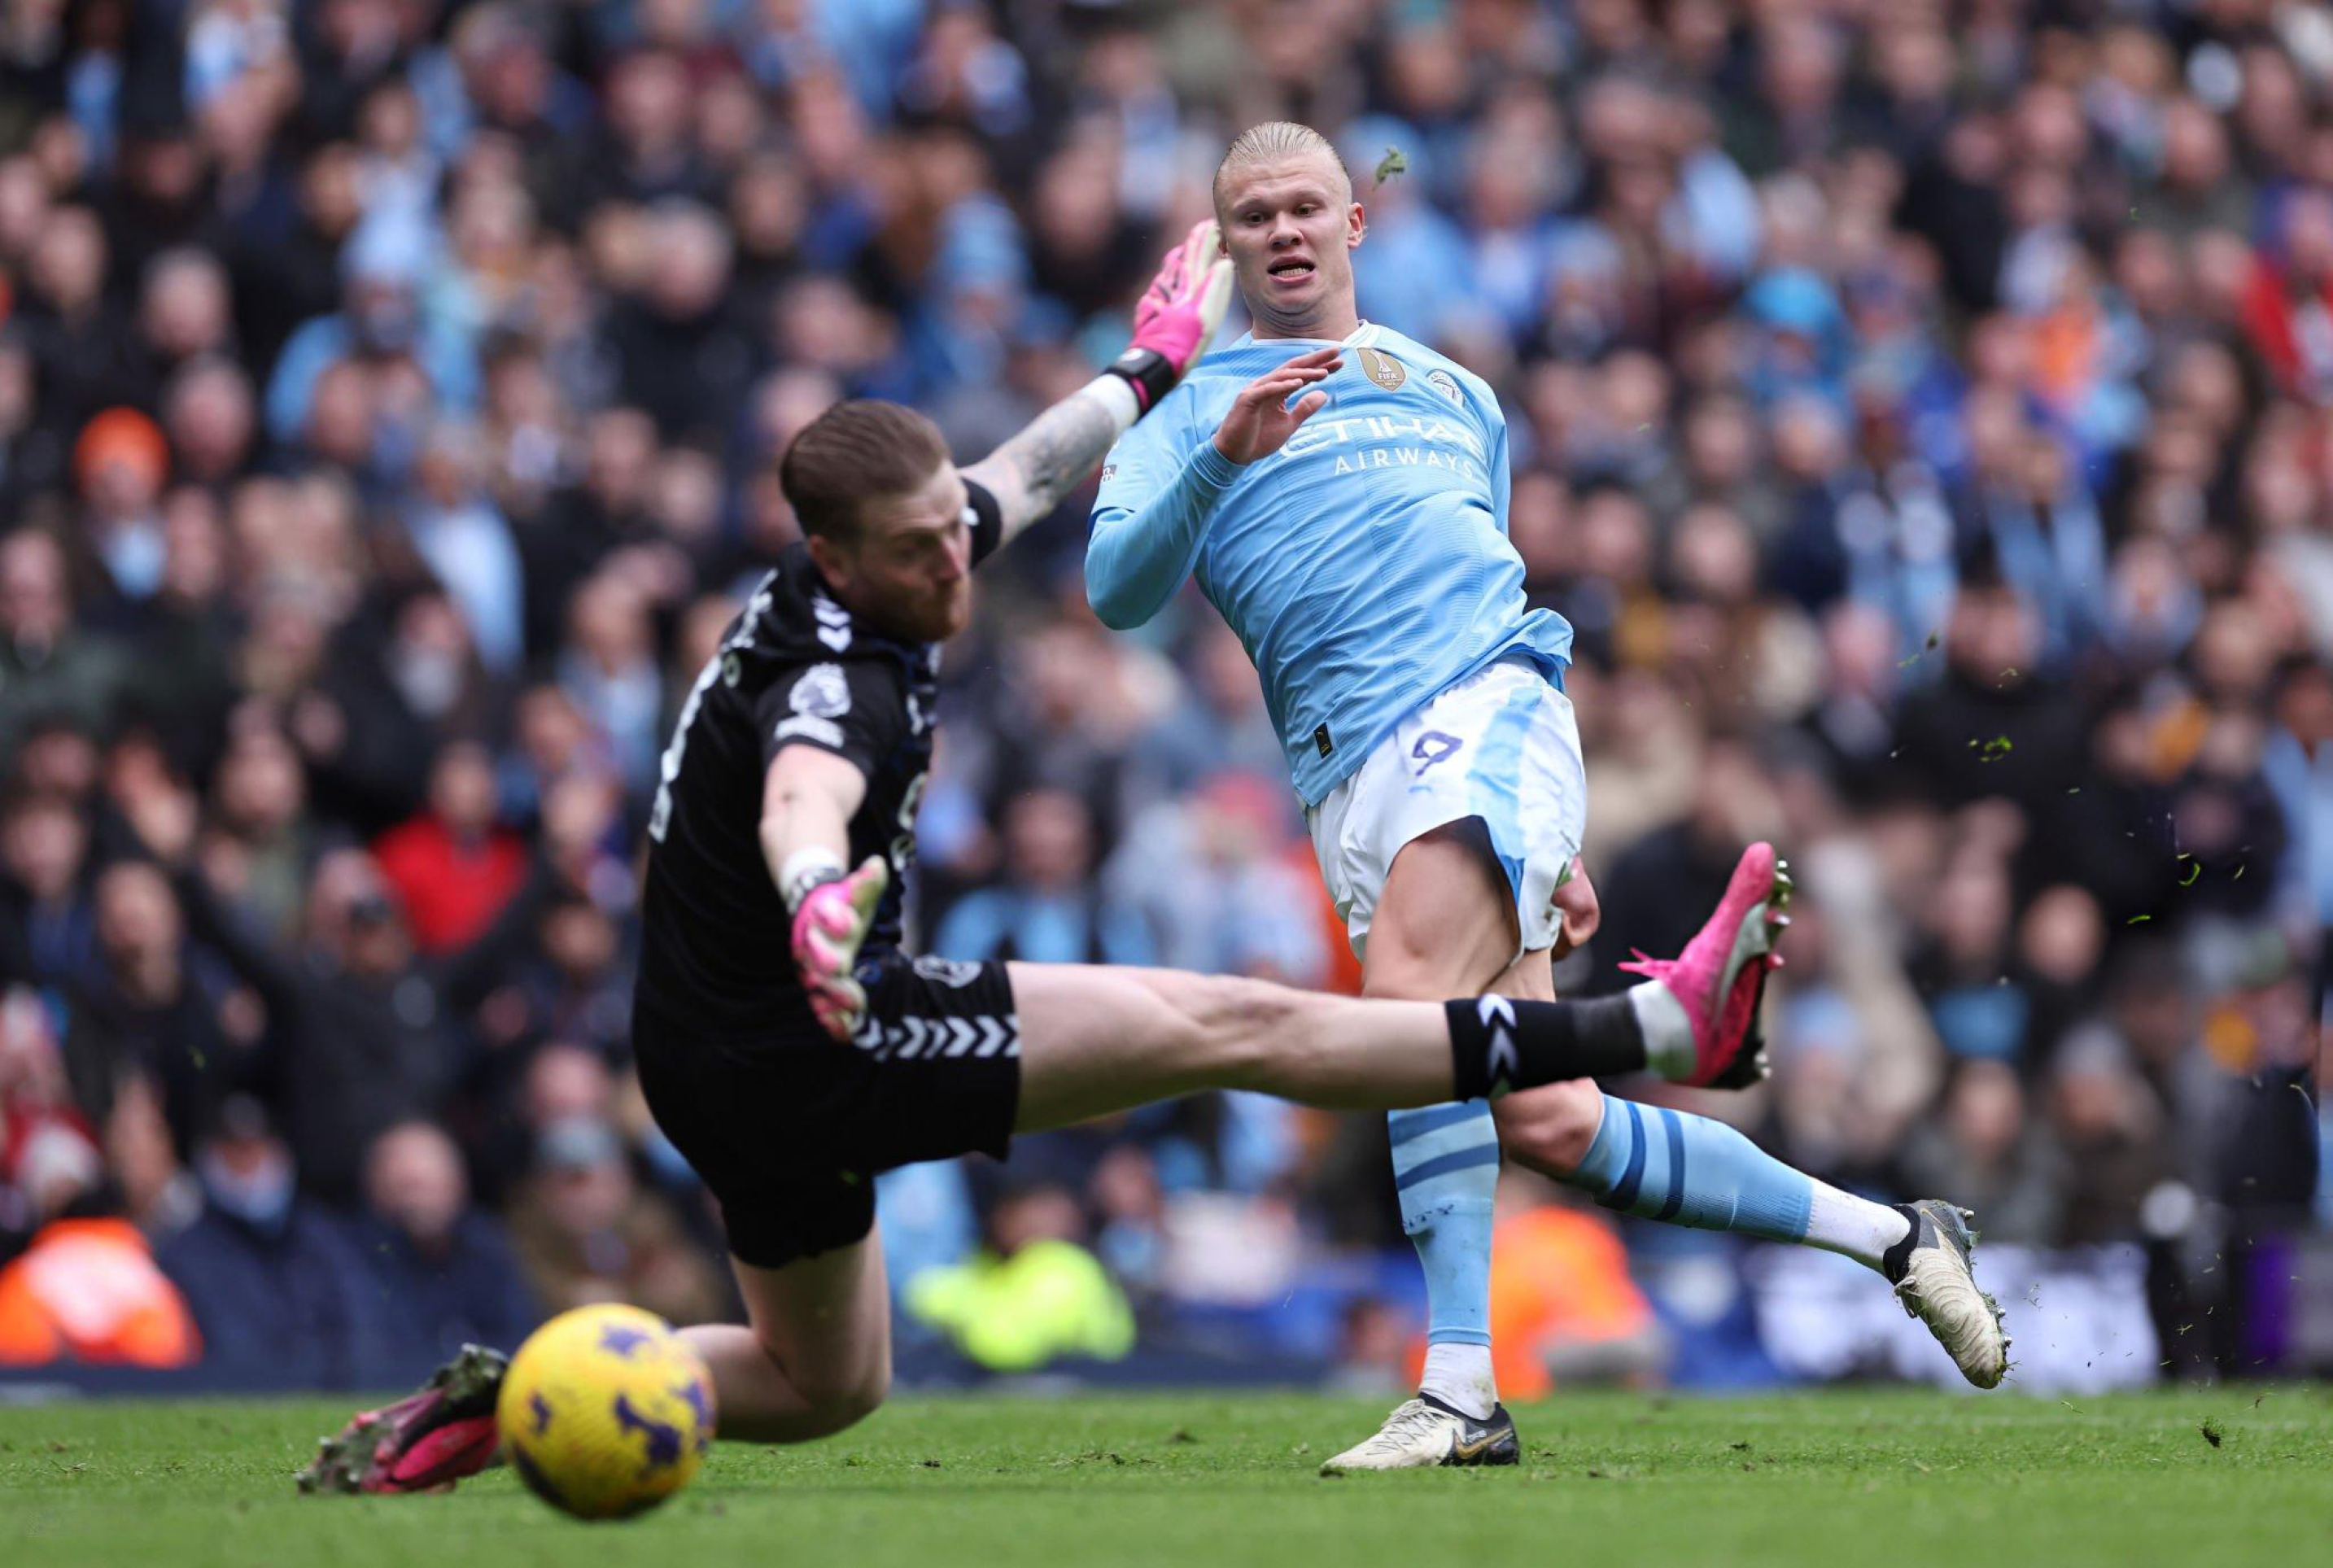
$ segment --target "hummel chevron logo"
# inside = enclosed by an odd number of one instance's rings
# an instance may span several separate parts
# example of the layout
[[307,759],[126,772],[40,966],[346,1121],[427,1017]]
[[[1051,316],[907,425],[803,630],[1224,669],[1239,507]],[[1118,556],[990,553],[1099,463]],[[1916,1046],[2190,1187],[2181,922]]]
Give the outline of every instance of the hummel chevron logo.
[[984,1059],[1018,1056],[1017,1017],[1008,1015],[1002,1019],[994,1017],[928,1019],[913,1015],[888,1026],[870,1021],[857,1039],[861,1047],[875,1046],[877,1060],[909,1060],[923,1056],[958,1058],[968,1056]]
[[821,593],[813,596],[811,607],[814,615],[821,624],[816,633],[819,640],[834,650],[840,651],[849,648],[853,640],[850,612]]
[[1493,1097],[1503,1095],[1513,1087],[1513,1079],[1520,1075],[1520,1061],[1512,1033],[1515,1018],[1512,1003],[1499,996],[1484,996],[1478,1000],[1478,1018],[1491,1032],[1491,1041],[1486,1055],[1486,1074]]

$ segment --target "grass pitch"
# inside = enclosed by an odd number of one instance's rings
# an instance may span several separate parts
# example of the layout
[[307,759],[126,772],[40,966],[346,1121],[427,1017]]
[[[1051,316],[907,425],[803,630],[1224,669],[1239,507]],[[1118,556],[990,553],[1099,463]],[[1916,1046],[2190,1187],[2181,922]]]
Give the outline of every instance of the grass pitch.
[[660,1511],[625,1525],[583,1525],[553,1515],[499,1471],[443,1496],[400,1499],[301,1498],[289,1477],[349,1409],[345,1401],[117,1403],[0,1410],[0,1562],[81,1566],[371,1564],[813,1565],[817,1568],[984,1568],[990,1564],[1313,1568],[1474,1563],[1855,1565],[1935,1562],[1966,1568],[2021,1564],[2298,1563],[2333,1561],[2333,1389],[2279,1386],[2069,1400],[1885,1391],[1713,1400],[1581,1393],[1517,1411],[1527,1451],[1520,1467],[1327,1480],[1314,1473],[1320,1457],[1373,1428],[1382,1405],[1282,1395],[901,1401],[840,1438],[786,1450],[718,1445],[693,1486]]

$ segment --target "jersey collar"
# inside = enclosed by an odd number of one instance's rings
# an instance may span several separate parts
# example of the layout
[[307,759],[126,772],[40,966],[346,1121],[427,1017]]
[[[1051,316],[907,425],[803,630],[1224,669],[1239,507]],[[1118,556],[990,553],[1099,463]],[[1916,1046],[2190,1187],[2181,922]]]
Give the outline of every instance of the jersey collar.
[[[1377,324],[1362,319],[1353,332],[1344,339],[1338,341],[1338,346],[1358,348],[1375,346],[1382,329]],[[1251,329],[1229,347],[1235,350],[1261,346]],[[1291,339],[1263,340],[1289,343],[1329,343],[1330,340]]]

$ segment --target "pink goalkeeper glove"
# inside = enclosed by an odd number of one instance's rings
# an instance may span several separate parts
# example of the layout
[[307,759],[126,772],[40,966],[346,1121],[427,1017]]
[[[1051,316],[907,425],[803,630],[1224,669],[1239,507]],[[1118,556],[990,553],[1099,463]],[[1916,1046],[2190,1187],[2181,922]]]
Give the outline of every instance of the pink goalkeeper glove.
[[1234,279],[1231,261],[1221,254],[1216,223],[1211,218],[1195,225],[1181,244],[1166,253],[1159,272],[1136,306],[1131,346],[1109,369],[1129,381],[1145,413],[1202,357],[1227,311]]
[[862,1021],[866,1006],[864,988],[854,976],[856,960],[888,882],[888,867],[881,857],[871,856],[848,876],[832,875],[788,898],[794,910],[792,930],[792,954],[813,1012],[821,1026],[840,1041],[850,1042]]

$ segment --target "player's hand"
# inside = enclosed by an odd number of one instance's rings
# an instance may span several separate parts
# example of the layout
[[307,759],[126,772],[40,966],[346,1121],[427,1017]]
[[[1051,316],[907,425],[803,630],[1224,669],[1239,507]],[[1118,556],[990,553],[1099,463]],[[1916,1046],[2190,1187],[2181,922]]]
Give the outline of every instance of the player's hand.
[[[1222,253],[1217,226],[1212,218],[1195,225],[1182,242],[1166,253],[1158,273],[1135,308],[1130,351],[1158,353],[1178,380],[1205,352],[1225,314],[1234,284],[1233,265]],[[1136,380],[1138,396],[1147,397],[1143,381]]]
[[1252,381],[1235,398],[1213,438],[1217,450],[1234,463],[1245,464],[1277,452],[1306,420],[1328,403],[1328,392],[1315,388],[1289,406],[1286,400],[1298,391],[1325,379],[1341,368],[1340,350],[1333,346],[1312,350],[1293,358]]
[[820,1025],[840,1041],[850,1042],[863,1019],[866,1005],[864,988],[854,976],[857,958],[888,882],[888,865],[880,856],[871,856],[853,872],[817,885],[802,896],[795,910],[792,932],[792,957]]
[[1552,955],[1558,960],[1584,946],[1592,938],[1600,925],[1600,902],[1588,877],[1581,859],[1575,855],[1569,878],[1556,890],[1552,902],[1560,918],[1559,933]]

